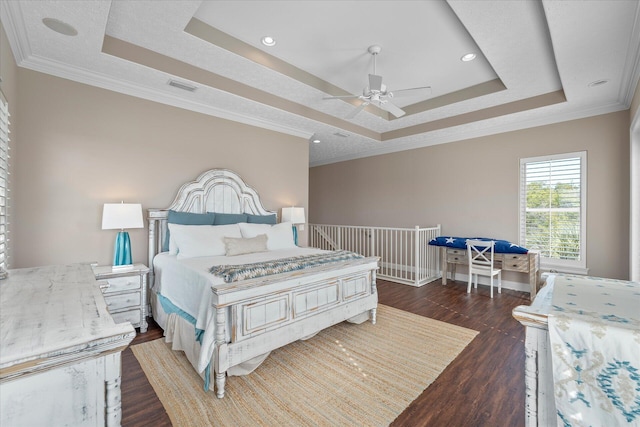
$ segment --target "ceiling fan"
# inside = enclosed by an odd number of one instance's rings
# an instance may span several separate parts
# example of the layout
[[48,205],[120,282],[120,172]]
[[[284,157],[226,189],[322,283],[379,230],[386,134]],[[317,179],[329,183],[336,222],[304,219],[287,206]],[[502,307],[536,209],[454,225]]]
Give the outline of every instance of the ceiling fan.
[[356,98],[363,101],[358,107],[344,118],[350,119],[354,117],[368,105],[372,104],[392,114],[397,118],[405,115],[405,111],[389,101],[390,98],[410,95],[423,94],[429,94],[431,90],[430,86],[402,89],[393,91],[388,91],[386,86],[382,82],[382,76],[376,74],[376,56],[381,52],[381,47],[377,45],[373,45],[368,48],[368,52],[373,56],[373,74],[368,74],[369,85],[364,88],[362,95],[351,95],[324,97],[323,99],[351,99]]

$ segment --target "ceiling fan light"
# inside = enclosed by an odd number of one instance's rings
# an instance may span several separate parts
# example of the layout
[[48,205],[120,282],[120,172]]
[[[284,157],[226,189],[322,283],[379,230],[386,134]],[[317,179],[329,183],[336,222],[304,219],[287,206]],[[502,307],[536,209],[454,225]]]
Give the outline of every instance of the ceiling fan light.
[[472,53],[467,53],[461,57],[461,61],[466,62],[468,62],[473,60],[476,58],[476,54]]
[[263,38],[262,36],[261,43],[264,45],[270,47],[275,46],[276,42],[276,41],[273,37],[269,36],[264,36]]

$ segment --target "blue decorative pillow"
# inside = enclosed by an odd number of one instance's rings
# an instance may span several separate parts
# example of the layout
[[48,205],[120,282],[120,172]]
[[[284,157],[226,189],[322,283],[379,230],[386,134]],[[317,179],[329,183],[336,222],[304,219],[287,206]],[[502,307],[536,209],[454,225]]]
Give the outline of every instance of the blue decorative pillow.
[[257,215],[247,214],[247,223],[266,224],[275,225],[277,222],[276,214],[268,215]]
[[[168,223],[184,225],[214,225],[215,213],[200,213],[182,212],[169,210],[167,218]],[[162,251],[169,251],[169,246],[170,234],[168,229],[164,243],[163,244]]]
[[248,215],[243,213],[244,214],[236,214],[218,213],[214,213],[215,217],[214,220],[214,225],[224,225],[242,223],[246,223],[248,219]]
[[525,248],[505,240],[477,237],[462,237],[440,236],[433,239],[429,242],[430,245],[451,247],[452,248],[466,249],[466,240],[471,239],[476,240],[495,241],[495,253],[515,253],[524,254],[528,253],[528,249]]

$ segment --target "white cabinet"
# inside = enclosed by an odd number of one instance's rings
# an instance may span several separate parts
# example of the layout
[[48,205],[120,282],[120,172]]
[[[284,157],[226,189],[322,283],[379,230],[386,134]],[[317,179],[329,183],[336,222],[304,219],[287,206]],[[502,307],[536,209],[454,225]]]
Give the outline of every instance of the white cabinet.
[[89,263],[10,270],[8,279],[0,281],[0,426],[119,426],[121,418],[121,353],[136,335],[130,323],[116,324],[108,311],[105,301]]
[[134,264],[132,268],[121,270],[107,266],[94,266],[93,271],[100,287],[105,297],[108,309],[116,323],[130,322],[135,327],[139,327],[141,333],[146,333],[148,325],[146,320],[147,314],[147,277],[149,270],[144,264]]

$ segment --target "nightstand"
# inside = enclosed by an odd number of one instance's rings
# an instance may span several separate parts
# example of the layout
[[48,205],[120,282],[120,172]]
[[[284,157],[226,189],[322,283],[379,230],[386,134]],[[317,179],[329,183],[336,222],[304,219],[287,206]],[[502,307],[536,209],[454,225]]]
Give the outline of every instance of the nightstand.
[[134,264],[133,267],[125,270],[114,269],[110,266],[93,266],[93,272],[105,298],[109,312],[116,323],[130,322],[133,327],[139,327],[141,333],[146,333],[148,324],[146,319],[147,313],[147,275],[150,269],[143,264]]

